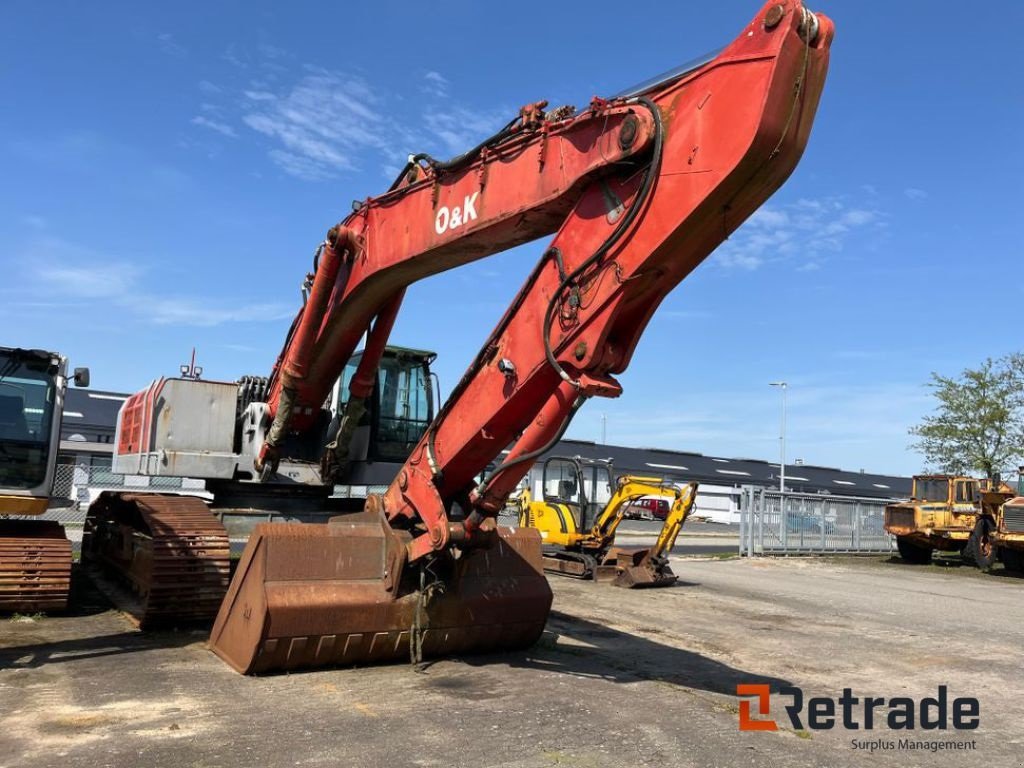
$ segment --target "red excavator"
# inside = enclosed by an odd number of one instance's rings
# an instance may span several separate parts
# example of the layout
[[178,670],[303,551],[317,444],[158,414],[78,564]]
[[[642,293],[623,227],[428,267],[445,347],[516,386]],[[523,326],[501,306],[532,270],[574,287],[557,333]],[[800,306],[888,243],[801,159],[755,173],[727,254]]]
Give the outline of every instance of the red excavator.
[[[116,469],[137,474],[205,478],[214,501],[140,493],[103,495],[89,511],[82,558],[112,570],[133,587],[142,623],[216,615],[210,646],[230,665],[244,673],[526,647],[542,633],[553,595],[542,573],[541,541],[535,530],[495,526],[496,516],[533,462],[560,438],[576,411],[591,397],[617,397],[623,391],[614,376],[625,370],[642,332],[662,300],[788,178],[806,145],[826,75],[833,24],[795,0],[767,3],[735,40],[717,54],[606,99],[596,98],[582,112],[532,103],[495,135],[448,162],[415,154],[386,193],[359,203],[317,249],[300,310],[269,380],[248,377],[237,384],[163,379],[126,401],[119,418]],[[554,238],[446,402],[405,446],[385,492],[354,502],[330,498],[333,487],[358,471],[362,455],[353,441],[387,388],[378,372],[407,285],[553,232]],[[280,521],[256,524],[230,584],[222,512],[242,509]],[[391,385],[390,431],[423,399],[422,374]],[[365,345],[334,414],[324,404],[364,335]],[[382,431],[379,412],[368,425]]]

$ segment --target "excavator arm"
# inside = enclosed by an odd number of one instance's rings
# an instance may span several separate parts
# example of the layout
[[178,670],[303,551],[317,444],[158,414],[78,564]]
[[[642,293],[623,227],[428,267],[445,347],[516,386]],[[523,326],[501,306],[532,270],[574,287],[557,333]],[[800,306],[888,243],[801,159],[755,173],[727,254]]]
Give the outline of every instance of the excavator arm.
[[[447,163],[415,155],[387,193],[361,202],[329,234],[317,252],[304,303],[270,377],[268,397],[247,404],[229,434],[217,436],[227,445],[241,424],[244,450],[214,457],[199,450],[196,461],[223,460],[235,480],[254,476],[292,504],[295,479],[276,474],[293,444],[321,440],[323,484],[331,484],[345,457],[407,287],[421,279],[554,232],[553,239],[456,387],[382,495],[369,495],[363,512],[334,518],[328,524],[264,523],[255,527],[222,603],[211,635],[211,647],[239,671],[250,672],[526,647],[542,633],[553,596],[542,572],[540,537],[536,530],[497,527],[493,520],[533,462],[563,434],[575,412],[591,397],[617,397],[623,389],[615,377],[625,371],[642,333],[661,301],[780,186],[795,167],[809,136],[827,70],[833,25],[794,0],[768,2],[732,43],[710,60],[675,71],[615,98],[594,100],[581,114],[532,103],[492,138]],[[142,395],[122,409],[118,452],[137,453],[148,471],[163,471],[164,455],[147,455],[148,430],[158,417]],[[322,403],[364,334],[367,340],[341,417],[324,440]],[[483,470],[500,461],[484,482],[476,482]]]
[[676,498],[667,515],[655,545],[649,551],[649,559],[659,559],[665,557],[670,553],[685,522],[691,513],[695,504],[698,486],[697,482],[690,482],[683,491],[676,494]]
[[680,491],[674,485],[659,478],[624,475],[618,478],[616,490],[595,523],[592,532],[594,539],[610,544],[613,540],[618,527],[623,519],[627,508],[632,501],[648,496],[656,496],[673,499],[673,505],[680,499]]

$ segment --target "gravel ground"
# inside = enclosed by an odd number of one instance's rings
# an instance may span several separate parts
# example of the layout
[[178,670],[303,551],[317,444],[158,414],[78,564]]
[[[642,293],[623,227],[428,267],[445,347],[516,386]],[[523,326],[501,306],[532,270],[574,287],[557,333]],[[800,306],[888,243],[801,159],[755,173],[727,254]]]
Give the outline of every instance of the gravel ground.
[[[248,678],[233,673],[205,648],[205,632],[140,633],[84,583],[77,586],[74,615],[0,620],[0,768],[20,766],[251,766],[332,765],[357,766],[672,766],[1021,765],[1024,746],[1018,723],[1022,720],[1024,581],[947,566],[911,567],[881,558],[763,560],[676,559],[680,583],[664,590],[632,591],[566,579],[554,579],[555,604],[545,637],[529,652],[435,662],[422,671],[400,665]],[[981,701],[981,726],[976,732],[914,731],[913,740],[975,741],[972,751],[854,750],[852,739],[898,739],[889,731],[793,731],[777,703],[771,713],[781,724],[776,732],[739,732],[737,725],[737,683],[801,686],[807,696],[839,696],[847,686],[857,695],[925,697],[948,684],[951,697],[973,695]]]

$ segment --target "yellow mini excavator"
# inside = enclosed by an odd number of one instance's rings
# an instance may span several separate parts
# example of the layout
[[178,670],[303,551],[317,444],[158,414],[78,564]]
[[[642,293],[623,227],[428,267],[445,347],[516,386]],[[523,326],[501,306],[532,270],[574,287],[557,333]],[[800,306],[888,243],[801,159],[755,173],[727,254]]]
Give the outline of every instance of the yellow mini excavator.
[[[545,571],[582,579],[611,580],[615,585],[629,588],[671,585],[677,578],[669,566],[668,556],[686,519],[692,511],[696,497],[697,482],[689,483],[682,491],[671,483],[660,478],[623,475],[613,482],[612,462],[553,456],[545,462],[543,470],[543,499],[534,500],[528,488],[518,495],[519,526],[537,528],[543,540],[543,562]],[[667,497],[674,500],[655,544],[651,547],[614,547],[616,530],[630,504],[645,496]]]

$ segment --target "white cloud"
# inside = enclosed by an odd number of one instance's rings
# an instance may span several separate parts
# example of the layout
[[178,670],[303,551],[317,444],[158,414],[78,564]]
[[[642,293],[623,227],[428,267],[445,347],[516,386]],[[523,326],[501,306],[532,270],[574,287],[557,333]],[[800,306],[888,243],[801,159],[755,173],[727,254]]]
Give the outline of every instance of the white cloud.
[[841,197],[830,197],[818,200],[802,199],[790,204],[762,206],[715,252],[714,262],[727,269],[753,270],[767,263],[796,262],[795,268],[799,271],[812,271],[820,269],[827,256],[841,251],[847,239],[857,232],[863,232],[883,224],[883,216],[877,209],[861,206],[851,206]]
[[160,49],[165,54],[180,58],[187,56],[188,52],[186,48],[181,45],[176,41],[171,33],[165,33],[157,34],[157,42]]
[[450,83],[444,76],[435,71],[427,71],[424,76],[424,81],[421,90],[430,95],[440,98],[444,98],[448,96]]
[[912,200],[919,200],[928,198],[928,193],[924,190],[917,188],[910,187],[905,189],[904,193],[906,197]]
[[128,294],[135,286],[139,272],[137,266],[124,262],[96,263],[77,265],[48,260],[44,263],[37,265],[34,271],[40,285],[45,286],[55,293],[63,293],[75,298],[90,299],[108,298]]
[[139,260],[115,259],[58,238],[45,238],[36,241],[20,255],[20,261],[25,264],[25,294],[29,297],[35,294],[51,299],[62,298],[68,301],[114,307],[140,320],[163,325],[196,326],[211,326],[233,323],[275,320],[290,317],[292,313],[289,308],[273,303],[226,303],[217,298],[175,295],[149,289],[147,285],[147,272],[139,266]]
[[446,150],[453,154],[461,153],[473,147],[482,138],[494,133],[504,123],[508,122],[509,116],[507,110],[488,110],[484,111],[457,106],[440,109],[431,109],[423,114],[424,124],[431,134],[442,142]]
[[222,89],[214,83],[204,79],[199,82],[198,87],[204,93],[213,95],[220,93]]
[[270,158],[290,174],[309,179],[325,178],[355,167],[354,157],[366,149],[383,149],[389,131],[386,122],[377,109],[380,100],[368,83],[359,77],[327,72],[320,72],[305,76],[286,92],[278,95],[265,90],[247,91],[248,111],[242,121],[252,129],[281,143],[283,147],[269,151]]
[[225,123],[207,118],[203,116],[194,116],[190,122],[195,125],[202,126],[228,137],[234,138],[238,135],[235,130],[229,125]]
[[251,70],[253,74],[233,98],[225,89],[222,106],[203,104],[200,116],[192,118],[192,123],[231,136],[241,133],[240,124],[270,141],[266,151],[271,161],[290,175],[309,180],[325,180],[375,164],[393,177],[410,153],[422,151],[445,157],[466,151],[506,123],[514,113],[509,109],[478,109],[450,100],[451,82],[440,72],[428,70],[414,86],[416,99],[381,88],[360,75],[306,66],[293,75],[279,63],[295,58],[281,49],[260,49],[259,55],[230,46],[222,56],[237,66]]

